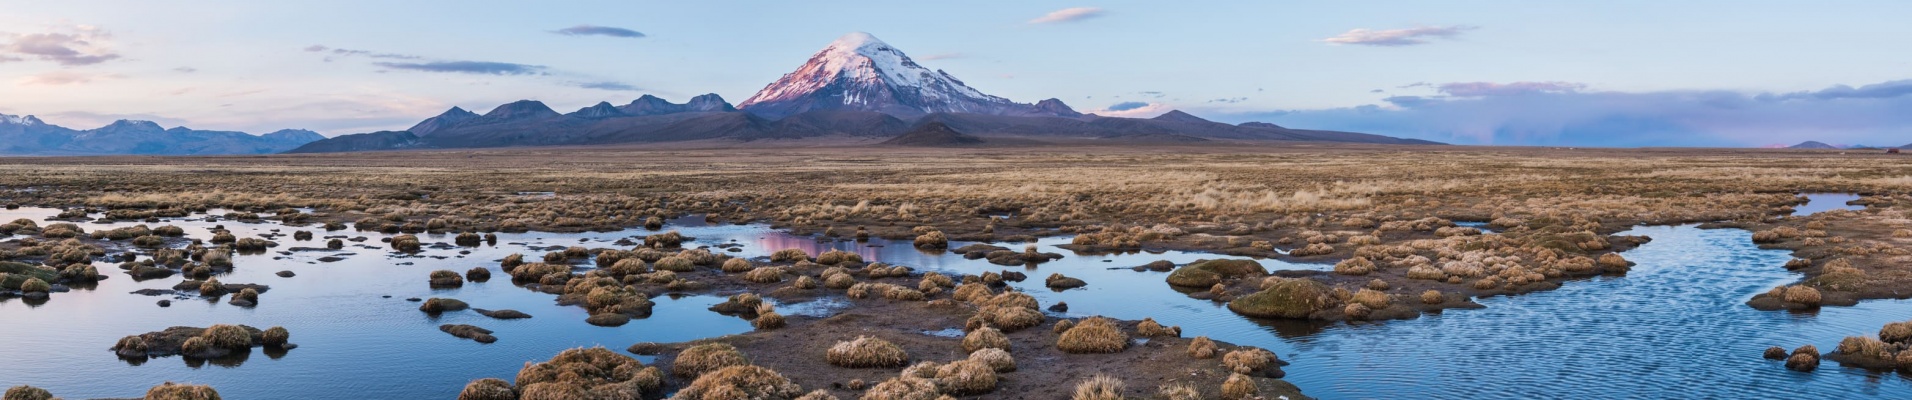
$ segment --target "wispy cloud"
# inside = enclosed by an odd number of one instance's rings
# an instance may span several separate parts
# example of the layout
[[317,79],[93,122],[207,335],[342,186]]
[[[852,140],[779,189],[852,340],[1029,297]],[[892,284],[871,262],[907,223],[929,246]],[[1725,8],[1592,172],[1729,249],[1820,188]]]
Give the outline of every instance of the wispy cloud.
[[331,48],[321,45],[313,45],[303,48],[307,52],[315,52],[324,53],[334,56],[348,57],[353,56],[362,56],[371,58],[386,59],[420,59],[421,57],[414,55],[391,53],[386,53],[364,50],[337,48]]
[[1749,146],[1814,140],[1825,142],[1899,146],[1912,141],[1912,101],[1912,78],[1853,87],[1838,85],[1821,90],[1786,93],[1751,93],[1723,90],[1691,90],[1635,92],[1587,91],[1584,85],[1556,82],[1521,82],[1486,85],[1475,83],[1433,85],[1441,94],[1426,96],[1394,96],[1384,99],[1385,104],[1332,109],[1239,113],[1227,119],[1272,121],[1286,126],[1365,132],[1468,144],[1603,146]]
[[408,63],[394,62],[378,62],[373,64],[379,66],[392,69],[429,72],[478,74],[495,75],[536,75],[543,74],[546,67],[533,65],[497,62],[473,61],[435,61],[431,62]]
[[65,85],[89,83],[99,79],[113,78],[119,75],[85,73],[61,70],[23,77],[18,83],[22,85]]
[[552,32],[554,33],[571,36],[606,36],[622,38],[642,38],[647,36],[643,33],[630,29],[615,27],[587,25],[578,25],[572,27],[556,30]]
[[1150,103],[1144,102],[1136,102],[1132,101],[1130,102],[1123,102],[1111,105],[1105,109],[1109,111],[1127,111],[1142,108],[1150,105]]
[[920,60],[927,61],[950,59],[954,59],[966,57],[966,55],[962,53],[939,53],[921,57]]
[[1553,81],[1547,82],[1517,82],[1505,83],[1479,82],[1465,82],[1449,83],[1438,85],[1437,91],[1451,96],[1468,97],[1516,95],[1538,93],[1564,93],[1578,91],[1584,89],[1587,85],[1580,83]]
[[1171,110],[1166,104],[1135,101],[1117,103],[1101,109],[1085,111],[1085,112],[1107,117],[1120,117],[1141,118],[1152,117]]
[[589,89],[595,89],[615,91],[637,91],[641,89],[635,86],[624,83],[612,81],[600,81],[596,82],[573,82],[572,84],[577,87]]
[[65,32],[14,34],[8,35],[8,42],[4,45],[0,45],[0,62],[13,61],[22,61],[28,58],[36,58],[40,60],[54,62],[64,66],[79,66],[96,64],[117,59],[122,57],[110,49],[107,42],[112,36],[94,26],[80,25],[65,29]]
[[1097,7],[1074,7],[1057,10],[1046,14],[1040,17],[1028,21],[1029,24],[1041,24],[1075,22],[1097,17],[1104,15],[1104,9]]
[[1447,39],[1478,28],[1474,26],[1456,25],[1454,26],[1427,26],[1401,29],[1373,30],[1362,28],[1354,29],[1336,36],[1324,39],[1326,43],[1339,44],[1377,46],[1406,46],[1424,44],[1428,43],[1428,39],[1436,38]]

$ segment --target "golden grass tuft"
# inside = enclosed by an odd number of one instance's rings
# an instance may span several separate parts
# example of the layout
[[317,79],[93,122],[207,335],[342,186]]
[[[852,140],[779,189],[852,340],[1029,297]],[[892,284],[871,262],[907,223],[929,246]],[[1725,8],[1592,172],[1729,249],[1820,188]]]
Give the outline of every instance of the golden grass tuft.
[[751,365],[737,365],[722,368],[702,375],[678,392],[672,399],[699,400],[766,399],[788,399],[804,395],[801,388],[779,373],[767,368]]
[[1388,294],[1384,292],[1370,289],[1362,289],[1353,294],[1352,302],[1364,305],[1371,309],[1376,310],[1387,308],[1392,304],[1392,297]]
[[785,318],[779,313],[772,311],[767,312],[760,312],[756,318],[752,320],[752,324],[756,329],[763,330],[776,329],[786,326]]
[[1259,394],[1259,390],[1258,386],[1252,378],[1240,373],[1236,373],[1230,375],[1224,382],[1221,389],[1221,398],[1227,400],[1241,400],[1258,398]]
[[199,336],[205,339],[209,345],[218,348],[239,351],[247,350],[253,345],[253,339],[251,333],[246,329],[236,325],[216,324],[203,331]]
[[1150,318],[1146,318],[1137,324],[1136,331],[1139,336],[1148,337],[1180,337],[1182,329],[1178,326],[1172,327],[1164,326]]
[[1912,341],[1912,321],[1907,322],[1894,322],[1885,324],[1880,330],[1878,334],[1879,340],[1889,343],[1899,343]]
[[1816,306],[1820,305],[1822,298],[1820,291],[1812,287],[1806,286],[1787,286],[1783,288],[1782,297],[1783,300],[1790,303],[1796,303],[1808,306]]
[[221,398],[217,391],[209,386],[201,385],[177,384],[170,382],[166,382],[147,390],[143,400],[220,400]]
[[991,305],[985,306],[978,310],[977,314],[990,325],[1007,332],[1012,332],[1040,325],[1045,318],[1041,312],[1031,308],[1008,306]]
[[937,370],[936,379],[938,386],[944,393],[959,396],[987,393],[995,389],[998,379],[996,371],[991,365],[978,361],[965,359],[944,364]]
[[1217,345],[1214,341],[1206,336],[1198,336],[1190,342],[1186,352],[1192,357],[1199,359],[1206,359],[1215,357],[1218,350]]
[[795,399],[796,400],[840,400],[825,389],[820,389],[807,393]]
[[1157,396],[1164,400],[1198,400],[1202,399],[1201,394],[1198,390],[1191,386],[1184,384],[1172,384],[1162,386],[1158,388]]
[[688,348],[679,353],[672,366],[673,374],[682,377],[690,378],[725,367],[750,364],[744,355],[733,346],[725,343],[707,343]]
[[638,360],[601,347],[567,349],[543,363],[527,363],[516,376],[516,383],[522,399],[605,398],[638,398],[642,393],[658,389],[662,385],[663,376],[656,368],[645,366]]
[[658,260],[653,266],[656,270],[678,272],[691,272],[695,270],[695,265],[692,260],[678,255],[673,255]]
[[462,286],[464,282],[462,277],[457,272],[449,270],[437,270],[429,273],[429,283],[431,288],[453,288]]
[[46,282],[38,278],[28,278],[19,285],[19,290],[24,293],[45,293],[51,291],[51,286]]
[[1265,369],[1274,364],[1277,359],[1273,353],[1257,347],[1242,347],[1225,354],[1222,359],[1222,364],[1228,369],[1236,373],[1245,374],[1251,374]]
[[1373,309],[1361,303],[1349,303],[1343,309],[1343,313],[1348,319],[1355,320],[1365,319],[1371,314]]
[[815,260],[816,264],[829,265],[836,265],[844,263],[861,263],[864,261],[860,254],[838,250],[830,250],[818,255]]
[[931,231],[918,236],[913,242],[915,247],[923,249],[943,249],[948,247],[948,238],[942,231]]
[[771,254],[770,260],[774,262],[788,262],[807,261],[810,257],[803,249],[791,248],[777,251]]
[[1438,290],[1431,290],[1424,291],[1420,296],[1421,301],[1425,304],[1433,305],[1434,304],[1440,304],[1445,302],[1445,296]]
[[900,367],[906,364],[908,360],[908,355],[901,347],[882,339],[870,336],[860,336],[854,340],[838,342],[826,351],[826,361],[833,365],[849,368],[885,368]]
[[966,335],[962,341],[962,346],[966,352],[973,353],[983,349],[992,349],[1010,350],[1010,342],[1006,336],[999,330],[995,328],[985,326],[979,329],[973,330]]
[[274,326],[262,332],[261,337],[261,341],[264,346],[271,347],[281,347],[287,344],[289,340],[289,332],[286,328],[278,326]]
[[469,382],[458,396],[458,400],[518,400],[518,394],[511,384],[500,379],[494,378],[483,378]]
[[744,279],[751,282],[760,283],[774,283],[782,281],[785,272],[784,268],[780,267],[767,266],[765,267],[759,267],[751,270],[744,275]]
[[1127,348],[1130,340],[1129,336],[1118,328],[1113,321],[1102,317],[1090,317],[1079,322],[1059,336],[1056,345],[1056,349],[1070,353],[1112,353],[1119,352]]
[[881,382],[869,388],[860,399],[863,400],[926,400],[937,399],[940,393],[937,383],[928,378],[909,376],[902,376]]
[[748,260],[741,258],[733,258],[724,262],[721,267],[721,270],[726,273],[739,273],[748,272],[756,268]]
[[12,387],[5,391],[4,395],[0,395],[0,400],[53,400],[54,398],[50,392],[44,389],[23,385]]
[[1012,355],[1007,351],[1001,348],[983,348],[971,353],[966,359],[987,364],[997,372],[1011,372],[1017,369],[1016,363]]
[[1097,374],[1089,379],[1079,383],[1075,386],[1071,395],[1071,400],[1123,400],[1122,393],[1125,389],[1125,384],[1120,380],[1107,375]]
[[1376,267],[1374,263],[1363,257],[1354,257],[1337,263],[1334,267],[1334,272],[1338,274],[1349,275],[1366,275],[1374,271]]

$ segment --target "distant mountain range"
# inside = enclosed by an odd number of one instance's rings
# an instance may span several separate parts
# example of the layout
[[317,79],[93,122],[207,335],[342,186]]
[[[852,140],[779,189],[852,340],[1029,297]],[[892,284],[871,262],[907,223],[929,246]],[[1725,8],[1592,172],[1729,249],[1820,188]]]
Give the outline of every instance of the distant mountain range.
[[1908,144],[1899,146],[1881,146],[1859,145],[1837,145],[1829,144],[1817,141],[1806,141],[1790,146],[1784,146],[1784,148],[1795,149],[1849,149],[1853,150],[1876,149],[1912,149],[1912,144]]
[[87,130],[76,130],[46,123],[34,116],[17,116],[0,114],[0,155],[202,155],[225,154],[262,154],[283,152],[326,138],[314,132],[303,130],[282,130],[262,135],[254,135],[241,132],[196,130],[184,127],[164,128],[151,121],[120,120],[103,127]]
[[740,142],[822,138],[877,144],[934,124],[964,137],[935,136],[930,142],[1013,137],[1012,143],[1071,142],[1128,143],[1180,143],[1214,141],[1314,141],[1393,144],[1439,144],[1434,142],[1357,133],[1291,129],[1267,123],[1223,124],[1175,111],[1150,119],[1104,117],[1080,113],[1054,98],[1027,105],[983,93],[944,72],[924,68],[899,50],[864,32],[839,37],[798,68],[734,107],[716,94],[701,95],[679,105],[648,94],[625,105],[602,103],[563,114],[538,101],[524,100],[501,105],[482,115],[455,107],[405,130],[346,135],[310,143],[290,151],[297,153],[388,150],[712,141]]
[[895,48],[861,31],[838,38],[798,67],[735,107],[717,94],[699,95],[680,105],[648,94],[621,106],[603,102],[568,113],[559,112],[538,101],[524,100],[501,105],[481,115],[456,106],[404,130],[353,134],[329,138],[304,130],[285,130],[264,134],[162,127],[150,121],[121,120],[97,129],[78,130],[47,124],[33,116],[0,115],[0,155],[190,155],[341,152],[360,151],[683,142],[745,143],[769,140],[820,139],[804,143],[885,144],[899,146],[997,146],[1054,143],[1192,143],[1219,141],[1308,141],[1391,144],[1440,144],[1435,142],[1347,132],[1292,129],[1268,123],[1251,122],[1235,125],[1213,122],[1176,110],[1152,118],[1119,118],[1080,113],[1056,98],[1022,104],[981,92],[945,72],[925,68]]

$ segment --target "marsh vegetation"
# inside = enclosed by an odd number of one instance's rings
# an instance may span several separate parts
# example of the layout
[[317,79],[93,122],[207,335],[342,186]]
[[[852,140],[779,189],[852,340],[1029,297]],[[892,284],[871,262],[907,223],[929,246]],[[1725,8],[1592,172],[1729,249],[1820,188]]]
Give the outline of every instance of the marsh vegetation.
[[[199,300],[258,311],[265,327],[282,307],[311,307],[308,279],[335,283],[333,289],[403,305],[344,310],[398,315],[437,331],[429,337],[477,354],[539,345],[541,363],[449,377],[465,383],[415,392],[475,399],[677,396],[687,398],[896,398],[971,397],[1069,387],[1074,398],[1231,398],[1370,395],[1323,378],[1332,362],[1308,363],[1310,349],[1281,341],[1330,329],[1413,329],[1420,322],[1535,304],[1596,289],[1627,293],[1613,283],[1655,279],[1665,260],[1632,252],[1668,237],[1640,225],[1684,225],[1744,233],[1740,245],[1788,255],[1770,265],[1745,266],[1777,274],[1725,305],[1758,313],[1821,314],[1910,290],[1912,167],[1876,157],[1783,152],[1478,149],[1410,152],[1392,148],[1306,148],[1190,148],[1170,153],[1111,147],[1094,152],[899,150],[893,154],[847,156],[827,151],[705,151],[539,150],[241,158],[0,160],[0,182],[6,203],[59,209],[0,226],[0,297],[0,312],[11,318],[59,319],[35,307],[64,307],[62,296],[129,296],[117,280],[152,280],[161,302]],[[169,352],[210,360],[289,342],[286,328],[260,330],[210,321],[198,334],[124,336],[113,351],[142,359]],[[675,313],[706,313],[742,335],[611,339],[588,330],[650,329],[685,317]],[[1883,332],[1825,356],[1842,365],[1891,370],[1907,335]],[[1795,214],[1806,192],[1858,193],[1851,207]],[[330,281],[319,267],[334,262],[376,262],[393,272]],[[600,348],[553,350],[568,334],[611,349],[649,341],[643,361]],[[1776,368],[1827,372],[1815,348],[1788,352]],[[717,231],[728,222],[775,230],[781,242]],[[1815,393],[1838,394],[1836,378],[1815,378]],[[1157,366],[1111,362],[1135,357],[1172,361]],[[536,324],[566,327],[519,335]],[[1123,304],[1116,292],[1144,293]],[[289,272],[259,277],[252,268]],[[1070,376],[1078,368],[1107,376]]]

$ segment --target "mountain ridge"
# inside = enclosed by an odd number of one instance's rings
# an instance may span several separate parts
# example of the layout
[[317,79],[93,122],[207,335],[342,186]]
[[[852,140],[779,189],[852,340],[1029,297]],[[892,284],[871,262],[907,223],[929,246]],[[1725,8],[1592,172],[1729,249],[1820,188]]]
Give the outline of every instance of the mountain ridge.
[[95,129],[77,130],[47,123],[32,115],[18,116],[0,114],[0,155],[191,155],[266,154],[284,152],[315,141],[324,140],[324,136],[308,130],[286,129],[258,135],[243,132],[199,130],[183,127],[165,128],[152,121],[121,119]]

